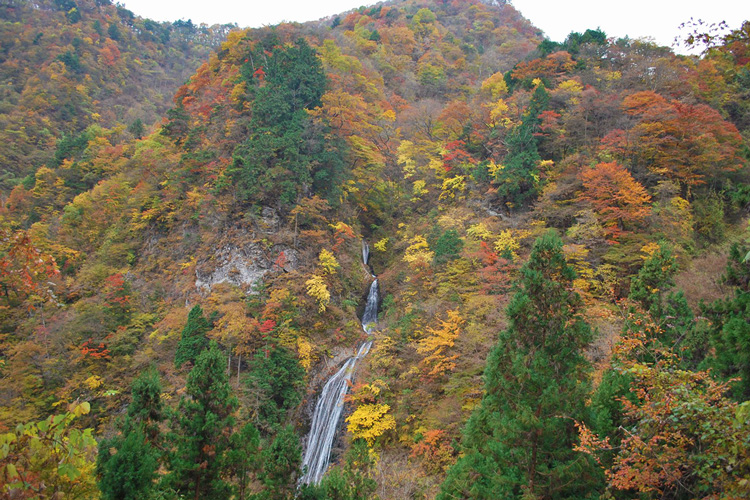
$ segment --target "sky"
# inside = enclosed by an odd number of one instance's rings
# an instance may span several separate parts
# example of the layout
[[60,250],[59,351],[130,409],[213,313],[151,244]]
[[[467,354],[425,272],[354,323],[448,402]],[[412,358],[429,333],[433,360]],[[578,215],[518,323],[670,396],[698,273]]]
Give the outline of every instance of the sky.
[[[625,1],[593,0],[511,0],[512,5],[553,41],[563,41],[568,33],[575,31],[582,32],[589,28],[601,28],[609,37],[651,38],[660,45],[672,46],[675,37],[685,32],[678,29],[679,25],[691,18],[700,19],[709,23],[727,22],[731,28],[738,28],[742,21],[750,19],[750,0],[629,0]],[[357,7],[377,3],[360,0],[169,0],[119,0],[121,4],[138,15],[160,21],[191,20],[196,24],[235,23],[241,27],[258,27],[286,21],[311,21],[350,10]]]

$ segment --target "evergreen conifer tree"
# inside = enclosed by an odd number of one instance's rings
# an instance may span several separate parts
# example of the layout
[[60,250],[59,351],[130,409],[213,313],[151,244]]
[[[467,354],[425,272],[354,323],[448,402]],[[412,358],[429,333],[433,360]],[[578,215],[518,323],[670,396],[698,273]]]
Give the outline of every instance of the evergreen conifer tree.
[[300,440],[298,435],[291,426],[284,426],[278,433],[268,448],[263,451],[263,468],[261,479],[266,488],[263,498],[278,500],[293,497],[296,489],[296,480],[299,474],[302,458]]
[[196,305],[190,311],[188,317],[187,322],[182,332],[181,338],[178,344],[175,355],[175,364],[178,369],[186,362],[195,362],[198,356],[208,345],[208,341],[206,334],[211,328],[209,321],[206,318],[200,305]]
[[664,299],[668,290],[674,286],[674,276],[677,271],[677,265],[670,247],[664,242],[660,242],[657,250],[647,258],[637,275],[631,282],[630,298],[640,303],[646,311],[650,312],[656,320],[663,315]]
[[591,329],[580,316],[581,298],[572,290],[573,270],[565,261],[560,238],[551,231],[538,239],[533,248],[530,259],[522,268],[517,290],[507,309],[509,324],[489,356],[485,373],[485,395],[480,406],[471,417],[464,431],[463,456],[449,471],[438,498],[444,500],[458,498],[487,499],[503,498],[566,499],[587,497],[597,477],[596,468],[587,456],[572,450],[577,437],[575,421],[587,421],[586,399],[590,390],[588,365],[583,355],[583,348],[591,341]]
[[248,498],[248,490],[252,480],[251,474],[259,471],[261,465],[260,456],[260,436],[258,431],[252,424],[247,423],[238,431],[233,434],[230,439],[230,445],[225,457],[226,463],[225,472],[230,473],[235,478],[234,485],[234,498],[241,500]]
[[302,400],[304,385],[305,370],[299,363],[297,356],[284,347],[273,343],[267,352],[258,352],[251,361],[246,380],[246,386],[251,396],[250,411],[254,418],[254,422],[260,431],[267,433],[275,432],[284,422],[289,411],[298,406]]
[[170,459],[172,472],[167,481],[177,492],[187,498],[206,500],[229,498],[230,487],[221,477],[226,452],[230,443],[231,430],[234,424],[233,414],[238,405],[237,399],[232,395],[227,376],[225,359],[215,342],[211,342],[210,347],[199,354],[187,380],[186,395],[180,401],[176,412],[173,417],[171,441],[176,444]]
[[528,108],[524,114],[521,123],[510,132],[505,141],[508,151],[504,161],[505,168],[499,170],[496,179],[498,186],[498,195],[504,198],[510,206],[520,206],[536,198],[539,185],[539,172],[538,168],[541,158],[539,153],[537,135],[541,122],[539,115],[548,108],[549,96],[544,84],[539,84],[532,95]]
[[158,444],[160,440],[159,423],[163,418],[163,409],[160,397],[161,389],[158,373],[151,368],[135,380],[132,386],[132,400],[125,418],[117,424],[119,432],[117,436],[100,441],[97,459],[97,471],[99,478],[99,487],[104,498],[108,500],[145,500],[151,497],[160,455]]
[[161,397],[162,388],[158,373],[153,367],[134,380],[131,391],[132,395],[132,400],[130,405],[128,406],[127,415],[129,419],[142,425],[147,439],[153,444],[159,443],[159,424],[164,418],[164,409]]
[[726,273],[723,278],[724,283],[732,287],[734,292],[732,296],[718,300],[707,306],[703,306],[703,314],[710,319],[710,342],[713,354],[706,360],[706,364],[722,377],[740,379],[732,385],[732,395],[739,401],[750,400],[750,255],[747,248],[736,244],[731,247]]
[[377,488],[377,482],[371,478],[371,470],[374,465],[367,443],[364,439],[356,439],[351,445],[342,468],[334,467],[329,470],[318,485],[305,485],[300,488],[297,496],[298,500],[367,500],[372,498]]
[[327,78],[321,62],[313,48],[302,38],[290,46],[281,44],[275,34],[270,34],[248,56],[247,62],[240,70],[248,85],[248,96],[254,100],[249,138],[235,149],[233,167],[229,170],[239,198],[243,201],[257,202],[264,199],[277,199],[281,205],[293,206],[299,197],[314,192],[325,195],[333,202],[344,171],[341,150],[343,144],[326,133],[329,126],[322,123],[314,124],[307,111],[319,106],[326,88]]
[[141,426],[133,425],[119,436],[101,441],[97,458],[97,472],[99,476],[98,484],[104,499],[109,500],[146,500],[152,497],[158,462],[158,452],[148,441]]

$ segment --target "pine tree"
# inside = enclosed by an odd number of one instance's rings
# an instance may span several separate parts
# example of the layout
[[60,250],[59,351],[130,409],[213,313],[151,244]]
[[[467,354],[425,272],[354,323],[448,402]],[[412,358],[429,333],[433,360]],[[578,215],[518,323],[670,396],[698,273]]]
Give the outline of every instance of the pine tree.
[[226,454],[226,463],[225,472],[230,473],[235,478],[234,485],[234,499],[243,500],[247,497],[248,490],[252,479],[251,474],[258,472],[261,465],[260,454],[260,436],[258,431],[252,424],[248,423],[243,426],[239,431],[232,434],[229,448]]
[[[632,279],[629,298],[638,303],[650,316],[650,320],[659,327],[658,341],[666,348],[680,356],[680,364],[687,369],[695,369],[704,357],[707,346],[703,333],[696,329],[695,317],[682,290],[672,290],[675,285],[674,277],[679,269],[670,246],[665,242],[660,242],[658,248],[646,260],[636,276]],[[636,331],[641,328],[636,323],[627,327]]]
[[188,317],[187,322],[182,332],[181,338],[178,344],[175,355],[175,364],[178,369],[185,363],[189,361],[194,363],[199,354],[208,346],[208,341],[206,334],[211,328],[209,321],[205,318],[203,311],[200,305],[196,305],[190,311]]
[[533,248],[530,260],[522,268],[517,290],[508,307],[509,327],[499,335],[499,341],[490,354],[485,373],[485,395],[480,406],[471,417],[464,431],[463,456],[449,471],[438,498],[444,500],[456,498],[514,498],[565,499],[586,497],[596,476],[596,469],[587,456],[572,451],[577,435],[573,422],[588,420],[585,399],[589,396],[588,366],[582,351],[592,338],[590,327],[580,317],[581,299],[572,289],[573,270],[565,261],[561,239],[551,231],[538,239]]
[[102,493],[102,497],[107,500],[144,500],[151,498],[158,462],[158,451],[152,447],[143,431],[142,426],[133,425],[119,436],[101,441],[97,458],[97,472],[99,476],[98,485]]
[[250,411],[255,424],[262,432],[272,432],[285,421],[288,412],[299,405],[303,396],[305,371],[294,354],[284,347],[273,344],[267,352],[258,352],[251,361],[246,380],[246,384],[251,398]]
[[718,300],[707,306],[703,306],[703,315],[710,319],[710,342],[713,353],[706,361],[707,365],[714,369],[716,373],[725,378],[740,378],[732,385],[732,395],[739,401],[750,400],[750,255],[747,248],[736,244],[731,247],[726,273],[723,278],[724,283],[734,288],[733,296]]
[[141,424],[148,440],[153,444],[159,443],[159,424],[164,418],[164,409],[161,398],[161,394],[162,390],[158,372],[152,368],[145,372],[133,382],[131,391],[132,395],[132,399],[131,403],[128,407],[127,416],[135,422]]
[[293,497],[302,459],[300,441],[299,437],[291,426],[286,426],[280,430],[268,448],[263,451],[263,468],[261,479],[266,488],[264,498],[277,500]]
[[505,141],[508,153],[503,161],[504,168],[498,171],[496,179],[498,186],[498,195],[502,197],[510,207],[520,206],[533,200],[537,196],[539,185],[539,166],[541,159],[538,149],[538,142],[537,135],[541,122],[539,115],[548,107],[549,95],[543,84],[539,84],[532,95],[529,105],[522,118],[521,123],[510,132]]
[[274,33],[258,44],[240,71],[248,84],[248,96],[253,99],[253,110],[249,138],[234,150],[234,165],[229,171],[241,201],[277,200],[282,205],[293,206],[300,195],[307,195],[311,192],[326,194],[331,201],[335,201],[344,168],[341,151],[342,144],[327,134],[328,126],[322,123],[313,123],[307,111],[321,105],[321,100],[326,88],[327,78],[321,62],[316,53],[303,38],[292,45],[283,45]]
[[353,441],[349,450],[346,455],[343,467],[334,467],[324,476],[319,485],[303,485],[300,489],[296,498],[300,500],[367,500],[372,498],[377,488],[377,482],[371,478],[371,471],[375,464],[372,458],[366,440],[358,439]]
[[657,250],[647,258],[637,275],[631,282],[630,298],[638,302],[657,319],[663,315],[664,299],[668,290],[674,286],[674,276],[677,271],[677,265],[671,249],[667,243],[661,241]]
[[230,444],[231,430],[234,424],[233,414],[239,403],[231,392],[227,376],[225,358],[215,342],[211,342],[209,349],[199,354],[187,380],[186,395],[179,402],[177,412],[173,415],[171,441],[176,444],[170,458],[172,473],[166,482],[186,498],[205,499],[224,499],[229,497],[230,486],[221,478],[224,456]]
[[145,127],[141,119],[137,118],[128,128],[128,131],[137,139],[141,139],[145,132]]
[[104,498],[108,500],[143,500],[151,497],[160,454],[157,447],[160,440],[159,422],[163,419],[163,409],[160,397],[161,387],[158,374],[154,369],[150,369],[135,380],[132,386],[132,400],[125,418],[117,424],[119,435],[101,441],[97,458],[97,473],[99,477],[99,487]]

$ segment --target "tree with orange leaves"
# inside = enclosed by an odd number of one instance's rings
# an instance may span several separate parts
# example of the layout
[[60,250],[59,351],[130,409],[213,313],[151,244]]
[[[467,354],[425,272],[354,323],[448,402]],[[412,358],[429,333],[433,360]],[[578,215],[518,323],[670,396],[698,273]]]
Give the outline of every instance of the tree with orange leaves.
[[597,164],[594,168],[584,170],[580,175],[584,188],[581,199],[591,204],[599,217],[609,236],[615,239],[629,226],[636,225],[645,219],[650,213],[650,197],[643,186],[634,179],[624,167],[615,162]]
[[622,106],[625,113],[637,119],[638,123],[633,129],[634,151],[638,160],[651,171],[679,183],[688,193],[691,188],[717,179],[722,174],[740,169],[743,164],[739,156],[742,139],[736,127],[722,118],[717,110],[702,104],[692,105],[668,99],[652,91],[643,91],[630,95],[623,100]]

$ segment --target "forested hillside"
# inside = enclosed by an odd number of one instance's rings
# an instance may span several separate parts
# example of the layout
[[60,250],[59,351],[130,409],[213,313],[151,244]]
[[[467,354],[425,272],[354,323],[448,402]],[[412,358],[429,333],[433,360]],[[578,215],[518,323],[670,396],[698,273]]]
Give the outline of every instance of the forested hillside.
[[[0,212],[0,493],[10,498],[307,498],[311,499],[498,498],[741,498],[750,495],[750,186],[750,22],[726,20],[739,28],[720,36],[698,33],[689,41],[706,49],[700,57],[682,56],[646,41],[610,38],[598,28],[550,42],[507,2],[471,0],[385,2],[314,22],[242,30],[147,21],[105,1],[14,2],[2,6],[2,204]],[[329,471],[320,484],[298,485],[303,449],[320,389],[367,338],[373,341],[349,388]],[[359,323],[375,273],[381,298],[377,325],[369,335]],[[363,239],[372,250],[363,264]]]
[[[165,113],[175,92],[225,39],[232,26],[195,26],[192,22],[160,23],[141,18],[109,0],[9,0],[0,5],[0,77],[2,81],[0,119],[0,162],[3,166],[0,188],[4,195],[22,179],[28,189],[40,167],[57,168],[67,159],[78,159],[91,139],[99,138],[101,148],[105,140],[111,147],[135,138],[140,139]],[[85,172],[63,176],[67,187],[80,190],[92,188],[101,177],[101,172]]]

